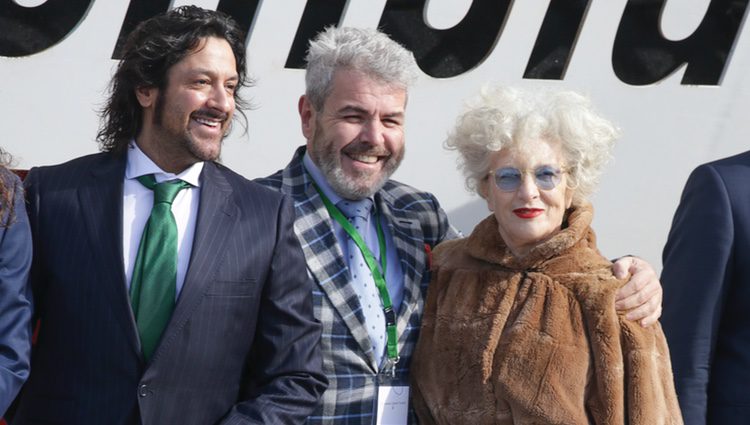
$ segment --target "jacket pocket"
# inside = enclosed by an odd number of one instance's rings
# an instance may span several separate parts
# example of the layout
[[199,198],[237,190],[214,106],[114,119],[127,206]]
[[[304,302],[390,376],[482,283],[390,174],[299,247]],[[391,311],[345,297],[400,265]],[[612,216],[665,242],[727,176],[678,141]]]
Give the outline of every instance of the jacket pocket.
[[223,280],[218,280],[213,282],[207,289],[205,293],[206,296],[217,297],[249,297],[255,295],[257,284],[255,279],[248,279],[246,280],[233,281]]

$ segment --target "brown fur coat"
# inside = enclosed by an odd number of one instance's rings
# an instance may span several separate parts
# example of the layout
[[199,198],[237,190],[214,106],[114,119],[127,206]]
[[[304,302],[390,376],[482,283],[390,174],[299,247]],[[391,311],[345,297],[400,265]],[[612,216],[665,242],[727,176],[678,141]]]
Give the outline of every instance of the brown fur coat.
[[599,254],[590,225],[593,213],[589,204],[569,209],[565,228],[521,258],[515,258],[501,240],[494,215],[483,220],[468,238],[441,243],[435,253],[432,282],[428,292],[421,333],[412,364],[413,403],[422,424],[682,424],[675,393],[668,350],[661,328],[658,324],[645,329],[617,314],[614,308],[615,291],[624,283],[613,278],[610,262]]

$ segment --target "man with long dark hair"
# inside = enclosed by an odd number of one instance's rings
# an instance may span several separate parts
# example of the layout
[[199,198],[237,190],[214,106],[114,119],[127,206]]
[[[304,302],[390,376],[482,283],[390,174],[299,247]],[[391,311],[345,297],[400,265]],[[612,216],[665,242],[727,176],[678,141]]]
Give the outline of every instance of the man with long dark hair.
[[303,255],[293,231],[294,211],[290,200],[247,180],[216,162],[238,105],[243,105],[238,90],[246,84],[244,35],[227,15],[194,7],[180,7],[139,24],[126,43],[124,57],[114,76],[98,139],[104,152],[79,158],[62,165],[32,169],[26,180],[33,237],[37,247],[32,268],[32,283],[41,325],[32,358],[34,367],[13,423],[126,424],[301,423],[310,414],[326,384],[318,346],[321,326],[313,320],[310,281],[305,270]]

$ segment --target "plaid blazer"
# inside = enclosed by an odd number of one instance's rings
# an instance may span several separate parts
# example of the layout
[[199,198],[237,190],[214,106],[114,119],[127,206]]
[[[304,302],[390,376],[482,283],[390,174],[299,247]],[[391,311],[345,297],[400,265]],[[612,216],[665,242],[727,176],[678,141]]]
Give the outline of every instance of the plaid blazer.
[[[299,148],[286,168],[257,182],[289,195],[294,199],[296,215],[295,230],[305,254],[308,272],[312,275],[316,284],[313,290],[314,315],[324,325],[321,340],[324,372],[329,380],[329,386],[316,410],[308,420],[309,424],[372,424],[375,420],[376,378],[378,370],[359,301],[350,283],[351,276],[334,232],[333,222],[303,166],[305,146]],[[448,223],[446,215],[433,195],[391,180],[374,196],[378,211],[388,219],[388,231],[392,233],[404,274],[404,298],[397,317],[398,345],[401,361],[397,364],[399,376],[407,377],[413,349],[417,341],[426,288],[429,281],[428,251],[438,242],[459,236]]]

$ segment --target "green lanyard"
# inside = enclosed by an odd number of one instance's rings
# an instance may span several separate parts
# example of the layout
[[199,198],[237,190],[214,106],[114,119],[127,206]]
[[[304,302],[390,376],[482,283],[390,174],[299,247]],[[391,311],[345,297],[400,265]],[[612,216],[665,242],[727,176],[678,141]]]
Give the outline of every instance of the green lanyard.
[[380,221],[376,213],[374,218],[376,222],[376,226],[381,256],[381,268],[378,268],[377,262],[361,236],[342,213],[327,197],[313,181],[313,185],[320,196],[329,213],[342,227],[345,231],[353,240],[361,252],[372,275],[380,296],[386,321],[387,343],[387,353],[392,373],[395,373],[395,365],[399,360],[397,342],[396,316],[393,310],[392,302],[388,293],[384,276],[386,272],[386,259],[387,255],[386,251],[385,240]]

